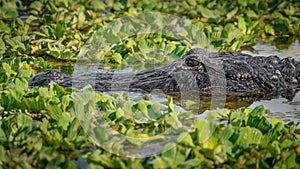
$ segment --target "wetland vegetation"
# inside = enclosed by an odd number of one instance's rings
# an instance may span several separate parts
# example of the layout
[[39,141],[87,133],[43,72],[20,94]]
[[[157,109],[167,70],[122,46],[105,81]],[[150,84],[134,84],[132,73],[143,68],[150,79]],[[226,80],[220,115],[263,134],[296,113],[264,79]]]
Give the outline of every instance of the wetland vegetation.
[[[299,124],[294,121],[287,122],[282,119],[270,118],[262,105],[254,108],[216,109],[207,113],[205,119],[197,117],[197,114],[178,108],[172,97],[167,97],[163,104],[151,101],[147,95],[137,100],[132,100],[129,93],[97,93],[88,85],[81,90],[71,87],[63,88],[56,84],[28,89],[28,80],[34,75],[47,69],[69,65],[65,72],[73,75],[76,65],[83,65],[82,70],[90,69],[85,65],[94,66],[105,71],[113,71],[131,67],[132,71],[139,71],[158,67],[184,55],[190,49],[198,47],[213,51],[240,51],[246,49],[250,50],[257,42],[274,43],[278,49],[286,48],[295,41],[299,41],[300,29],[300,2],[296,0],[274,0],[250,1],[236,0],[231,1],[217,0],[160,1],[154,0],[128,1],[92,0],[88,1],[74,0],[40,0],[34,1],[0,0],[0,159],[0,168],[300,168],[300,135]],[[192,101],[186,101],[185,106],[195,106]]]

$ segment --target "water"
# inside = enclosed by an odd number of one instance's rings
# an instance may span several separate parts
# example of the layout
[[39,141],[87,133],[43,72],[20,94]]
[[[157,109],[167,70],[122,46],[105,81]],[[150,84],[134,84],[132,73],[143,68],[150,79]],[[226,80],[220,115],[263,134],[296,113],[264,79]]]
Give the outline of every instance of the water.
[[[253,108],[259,105],[264,105],[265,108],[270,111],[269,115],[271,118],[273,117],[281,119],[285,121],[292,121],[299,122],[300,120],[300,92],[298,92],[291,101],[288,100],[284,98],[279,98],[268,100],[261,100],[255,101],[249,106],[247,107]],[[293,57],[295,60],[300,61],[300,49],[299,40],[296,40],[288,46],[282,49],[278,49],[278,46],[281,47],[283,46],[279,44],[277,47],[275,45],[269,44],[265,44],[261,42],[259,42],[253,47],[254,51],[245,50],[244,53],[247,53],[256,56],[262,55],[265,56],[272,55],[276,55],[280,57],[280,58],[289,57]]]
[[254,49],[252,51],[248,50],[244,50],[241,52],[245,53],[250,54],[254,56],[261,56],[276,55],[280,57],[280,58],[289,57],[293,57],[295,60],[300,61],[300,48],[299,40],[296,40],[288,46],[284,46],[286,47],[282,49],[280,49],[274,44],[258,42],[255,46],[251,47]]
[[[283,120],[287,122],[291,121],[298,122],[300,121],[300,92],[298,92],[293,98],[289,100],[285,98],[281,97],[270,99],[256,99],[252,97],[242,98],[231,98],[226,100],[225,107],[235,109],[242,107],[246,107],[253,108],[259,105],[263,105],[268,111],[267,115],[271,118],[277,118]],[[288,48],[278,50],[274,45],[269,44],[265,44],[260,42],[255,45],[252,51],[248,50],[241,51],[244,53],[247,53],[256,56],[262,55],[265,56],[272,55],[276,55],[282,58],[290,56],[300,61],[300,56],[299,41],[297,40],[291,44]],[[201,97],[199,102],[193,106],[188,106],[182,101],[176,100],[174,97],[175,107],[175,111],[181,111],[190,110],[196,114],[195,117],[200,118],[205,118],[211,106],[211,98],[207,97]],[[81,71],[103,71],[104,67],[94,66],[80,67],[77,65],[68,64],[64,63],[65,64],[56,64],[54,67],[70,75],[79,75]],[[154,91],[148,95],[148,99],[161,105],[162,110],[166,110],[169,108],[163,104],[167,102],[167,96],[159,91]],[[145,98],[145,94],[138,93],[132,92],[128,92],[129,97],[134,101],[138,101]],[[81,158],[73,161],[81,168],[86,168],[88,164],[85,158]],[[121,73],[132,72],[132,68],[129,67],[118,72]]]
[[[287,121],[293,121],[297,122],[300,121],[300,92],[298,92],[293,98],[289,100],[285,98],[281,97],[268,99],[262,99],[250,97],[238,98],[227,98],[226,103],[224,103],[224,107],[228,108],[235,109],[242,107],[248,107],[253,108],[259,105],[263,105],[269,111],[269,115],[271,118],[274,117]],[[297,40],[284,48],[279,44],[267,44],[260,42],[253,46],[253,50],[243,50],[242,53],[246,53],[255,56],[261,56],[276,55],[282,58],[290,56],[296,59],[294,60],[300,61],[300,57],[299,40]],[[177,104],[176,109],[179,110],[183,110],[182,107],[186,109],[194,112],[199,114],[205,112],[212,107],[211,102],[212,99],[207,97],[197,98],[198,100],[196,105],[190,107],[186,106],[185,101],[187,100],[182,101],[174,99]],[[90,71],[103,71],[104,67],[94,66],[88,66],[84,67],[76,65],[69,64],[63,63],[65,64],[55,64],[54,68],[59,69],[63,72],[70,75],[70,74],[77,75],[81,72]],[[165,103],[167,99],[166,100],[166,95],[159,91],[154,91],[149,95],[149,99],[154,102],[161,103]],[[129,96],[132,100],[137,101],[144,98],[144,95],[138,93],[130,92]],[[132,72],[132,69],[130,67],[123,70],[117,71],[121,73],[128,72]],[[165,108],[163,104],[161,108]],[[278,46],[281,47],[279,50]]]

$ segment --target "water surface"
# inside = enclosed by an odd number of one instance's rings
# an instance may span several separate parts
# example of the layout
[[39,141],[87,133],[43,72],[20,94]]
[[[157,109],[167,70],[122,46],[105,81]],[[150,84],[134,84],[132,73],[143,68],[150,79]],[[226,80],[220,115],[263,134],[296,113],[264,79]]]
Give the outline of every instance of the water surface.
[[[287,121],[300,121],[300,91],[292,98],[288,99],[281,97],[265,99],[261,99],[252,97],[237,98],[227,98],[225,104],[222,103],[220,107],[224,107],[232,109],[236,109],[242,107],[248,107],[253,108],[259,105],[263,105],[269,112],[269,116],[278,118]],[[296,59],[294,60],[300,61],[300,51],[299,40],[292,42],[289,46],[285,45],[285,46],[278,44],[267,44],[260,42],[253,46],[253,50],[243,50],[242,53],[246,53],[255,56],[263,56],[276,55],[281,58],[288,57],[292,57]],[[200,99],[194,100],[197,104],[193,106],[186,106],[185,101],[187,100],[178,100],[174,99],[177,104],[176,109],[181,110],[184,108],[192,111],[195,113],[200,113],[207,112],[207,110],[217,108],[212,106],[212,98],[206,97],[201,97]],[[94,72],[105,71],[103,66],[85,66],[83,67],[75,64],[57,63],[59,64],[54,64],[54,68],[60,69],[62,72],[76,76],[81,74],[81,72]],[[166,102],[166,95],[159,91],[153,91],[149,96],[150,100],[154,102],[162,103]],[[129,92],[130,99],[137,101],[145,97],[144,95],[139,93]],[[133,71],[131,67],[126,68],[117,72],[127,72],[129,73]],[[161,63],[164,65],[169,63]],[[192,97],[190,101],[193,101]]]
[[[258,100],[253,102],[249,107],[253,108],[259,105],[264,105],[265,108],[270,111],[269,115],[270,117],[274,117],[287,121],[294,121],[299,122],[300,120],[300,92],[298,92],[291,101],[284,98],[280,97],[276,99],[266,100]],[[254,56],[261,56],[276,55],[280,57],[280,58],[289,57],[293,57],[295,60],[300,61],[300,49],[299,40],[296,40],[288,46],[284,46],[280,44],[276,45],[277,44],[267,44],[260,42],[259,42],[253,47],[254,51],[245,50],[244,53],[246,53],[250,54]],[[279,47],[283,47],[280,50]]]

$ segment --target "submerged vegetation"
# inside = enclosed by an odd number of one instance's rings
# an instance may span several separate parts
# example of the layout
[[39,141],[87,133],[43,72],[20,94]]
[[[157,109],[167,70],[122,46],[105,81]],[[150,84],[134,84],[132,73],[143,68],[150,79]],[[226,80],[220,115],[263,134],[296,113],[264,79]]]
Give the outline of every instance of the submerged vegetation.
[[[63,88],[57,85],[28,89],[28,80],[36,73],[52,67],[48,60],[53,59],[59,62],[95,62],[110,67],[126,66],[144,62],[157,65],[175,57],[180,57],[191,48],[198,47],[216,51],[236,51],[250,47],[260,40],[271,42],[278,38],[282,39],[288,37],[299,39],[300,31],[300,3],[294,0],[288,1],[253,1],[193,0],[164,2],[153,0],[103,1],[55,0],[22,1],[0,0],[0,159],[0,168],[127,168],[296,168],[300,166],[300,131],[294,122],[286,123],[279,119],[269,119],[263,107],[259,106],[254,109],[242,108],[235,110],[222,109],[213,111],[207,115],[206,119],[197,119],[193,113],[175,110],[172,98],[168,98],[165,108],[146,99],[131,101],[127,93],[111,94],[94,92],[89,85],[83,89]],[[148,154],[144,151],[154,147],[161,148],[161,153]],[[134,68],[140,70],[147,69],[147,65]],[[130,146],[139,151],[128,150]],[[148,144],[148,149],[143,146]]]

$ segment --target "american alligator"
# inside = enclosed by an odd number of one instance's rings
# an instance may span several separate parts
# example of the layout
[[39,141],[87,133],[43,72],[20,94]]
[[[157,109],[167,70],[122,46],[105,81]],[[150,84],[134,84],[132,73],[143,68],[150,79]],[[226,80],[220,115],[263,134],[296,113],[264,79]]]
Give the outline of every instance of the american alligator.
[[267,94],[274,95],[294,93],[300,89],[300,62],[296,61],[290,57],[282,59],[276,56],[253,56],[237,52],[217,52],[207,53],[202,49],[196,48],[191,50],[181,58],[174,61],[168,65],[154,69],[131,74],[117,73],[91,73],[75,78],[64,74],[57,70],[47,70],[34,76],[29,82],[29,87],[38,86],[42,86],[56,83],[64,87],[72,86],[80,88],[90,83],[98,92],[107,91],[131,91],[150,92],[157,89],[167,93],[189,91],[198,91],[200,95],[209,94],[213,92],[218,94],[251,96],[254,95]]

